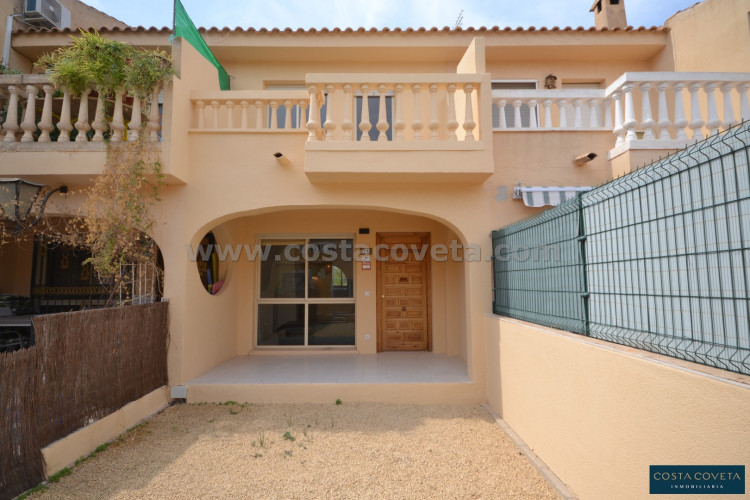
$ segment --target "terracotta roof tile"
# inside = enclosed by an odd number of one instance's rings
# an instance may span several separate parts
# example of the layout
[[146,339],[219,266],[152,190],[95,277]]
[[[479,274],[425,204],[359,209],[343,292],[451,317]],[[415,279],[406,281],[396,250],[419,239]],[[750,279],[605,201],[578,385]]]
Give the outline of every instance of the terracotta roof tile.
[[[489,28],[484,26],[463,28],[437,27],[378,28],[372,27],[368,29],[364,27],[330,28],[324,27],[319,29],[313,28],[306,29],[302,28],[255,28],[251,27],[243,28],[238,26],[234,28],[224,27],[198,28],[203,33],[286,33],[305,34],[328,33],[375,33],[379,34],[396,33],[469,33],[477,31],[485,33],[511,32],[524,33],[553,31],[600,32],[615,31],[654,32],[669,31],[668,27],[664,26],[638,27],[629,26],[625,28],[610,28],[580,27],[573,28],[569,26],[562,28],[557,26],[549,27],[504,27],[494,26]],[[171,33],[171,27],[145,27],[141,26],[129,27],[101,27],[97,30],[102,33],[112,32],[135,33]],[[77,33],[78,29],[64,28],[38,28],[27,27],[14,30],[15,33]]]

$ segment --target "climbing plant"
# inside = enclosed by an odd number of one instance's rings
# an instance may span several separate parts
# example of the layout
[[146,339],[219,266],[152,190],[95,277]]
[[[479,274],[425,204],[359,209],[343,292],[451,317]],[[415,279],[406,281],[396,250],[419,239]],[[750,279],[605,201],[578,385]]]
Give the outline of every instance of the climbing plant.
[[[150,142],[147,133],[143,133],[135,140],[116,142],[107,141],[107,157],[105,167],[92,186],[82,191],[85,196],[79,215],[68,220],[63,230],[54,232],[51,237],[63,243],[88,249],[91,254],[90,263],[102,283],[110,288],[110,303],[121,294],[124,277],[122,268],[139,263],[154,263],[153,243],[148,236],[156,224],[151,210],[159,198],[159,190],[164,182],[158,144]],[[165,52],[140,49],[124,43],[111,40],[94,31],[90,32],[81,31],[72,44],[45,55],[36,62],[36,66],[44,69],[56,86],[77,95],[93,83],[100,95],[109,96],[124,89],[135,99],[145,100],[158,86],[168,83],[174,73],[170,58]]]

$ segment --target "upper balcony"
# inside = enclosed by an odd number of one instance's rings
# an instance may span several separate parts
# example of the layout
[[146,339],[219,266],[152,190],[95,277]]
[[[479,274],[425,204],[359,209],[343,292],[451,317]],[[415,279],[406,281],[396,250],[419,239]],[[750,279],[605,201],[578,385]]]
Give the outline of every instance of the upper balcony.
[[161,143],[160,89],[156,89],[151,98],[141,101],[122,91],[113,96],[98,93],[93,85],[80,96],[58,90],[43,74],[0,75],[0,107],[3,111],[0,129],[0,177],[22,176],[28,180],[51,183],[83,184],[102,172],[106,158],[106,139],[113,143],[134,141],[142,134],[147,134],[150,142]]
[[337,182],[351,180],[389,182],[413,181],[420,182],[481,182],[493,173],[489,90],[490,86],[489,75],[472,74],[309,74],[306,80],[310,97],[309,108],[320,112],[311,112],[306,127],[309,133],[305,147],[305,172],[314,181]]
[[191,94],[193,109],[193,134],[235,133],[297,135],[304,143],[304,170],[310,180],[317,182],[375,181],[380,182],[440,182],[444,181],[473,182],[485,180],[494,170],[492,161],[489,80],[487,75],[459,74],[308,74],[306,80],[307,90],[241,91],[196,91]]
[[[493,90],[492,100],[499,113],[495,130],[502,133],[515,132],[565,133],[579,131],[612,134],[607,158],[616,162],[617,158],[630,155],[626,165],[621,168],[613,164],[613,174],[619,175],[652,159],[656,155],[682,148],[750,117],[748,94],[750,87],[750,73],[650,72],[635,72],[624,74],[605,89],[547,90]],[[636,155],[639,150],[645,154]]]

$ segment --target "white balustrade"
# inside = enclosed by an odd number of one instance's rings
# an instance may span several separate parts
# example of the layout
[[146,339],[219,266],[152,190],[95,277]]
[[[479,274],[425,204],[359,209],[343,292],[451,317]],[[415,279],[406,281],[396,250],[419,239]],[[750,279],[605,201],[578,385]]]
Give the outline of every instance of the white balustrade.
[[606,120],[603,115],[605,98],[602,91],[592,90],[573,91],[569,90],[526,90],[505,89],[493,91],[493,104],[496,108],[493,125],[495,129],[516,131],[520,130],[603,129]]
[[[647,73],[625,73],[604,91],[606,96],[618,100],[618,94],[623,94],[625,114],[621,127],[625,130],[624,138],[617,119],[613,133],[618,137],[617,144],[633,144],[636,148],[640,143],[646,147],[662,147],[669,149],[685,146],[689,141],[698,141],[736,124],[737,111],[742,118],[743,106],[747,107],[747,92],[750,87],[750,73],[685,73],[673,72]],[[635,98],[640,99],[640,113],[636,113]],[[716,90],[721,92],[722,104],[717,103]],[[632,92],[634,88],[640,89],[639,93]]]
[[553,89],[547,90],[495,89],[492,93],[496,113],[493,125],[496,131],[608,130],[616,136],[616,147],[631,144],[643,147],[674,149],[685,145],[690,141],[700,140],[736,124],[741,120],[750,120],[750,105],[747,97],[750,86],[750,73],[626,73],[605,89]]
[[[482,79],[480,75],[441,74],[433,75],[410,75],[400,74],[391,76],[362,74],[312,74],[307,77],[308,88],[325,89],[327,97],[326,101],[325,120],[322,126],[314,117],[308,121],[309,141],[318,141],[318,130],[325,129],[325,141],[386,142],[413,142],[427,140],[434,142],[446,141],[471,142],[479,139],[481,121],[475,115],[479,98]],[[319,102],[316,91],[309,93],[310,106],[314,108]]]
[[334,124],[328,122],[327,115],[324,122],[320,121],[320,113],[312,113],[307,117],[306,110],[311,99],[314,99],[314,107],[319,110],[326,101],[324,92],[318,86],[311,86],[308,90],[252,91],[215,91],[195,92],[191,98],[193,110],[193,121],[191,130],[196,131],[228,132],[232,131],[241,132],[289,131],[296,132],[307,130],[315,140],[329,140],[321,134]]
[[[133,141],[138,137],[142,126],[141,101],[135,98],[125,89],[120,89],[110,94],[100,92],[92,85],[79,95],[74,95],[66,89],[58,89],[51,83],[46,75],[34,74],[30,75],[0,75],[0,99],[7,104],[6,121],[0,125],[0,137],[4,143],[33,143],[70,142],[73,131],[76,142],[104,142],[108,137],[112,142]],[[158,132],[162,126],[158,106],[150,113],[148,125],[151,140],[158,139]],[[94,105],[93,122],[89,111]],[[88,133],[93,130],[94,134],[90,139]]]

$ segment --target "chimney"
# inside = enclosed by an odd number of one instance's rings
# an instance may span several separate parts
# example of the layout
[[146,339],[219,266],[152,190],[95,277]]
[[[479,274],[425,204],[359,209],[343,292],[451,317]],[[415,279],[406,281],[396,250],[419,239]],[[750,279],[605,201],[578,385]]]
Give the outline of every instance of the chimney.
[[624,0],[596,0],[590,10],[595,13],[595,25],[596,29],[607,28],[611,29],[616,28],[625,28],[628,26],[626,16]]

